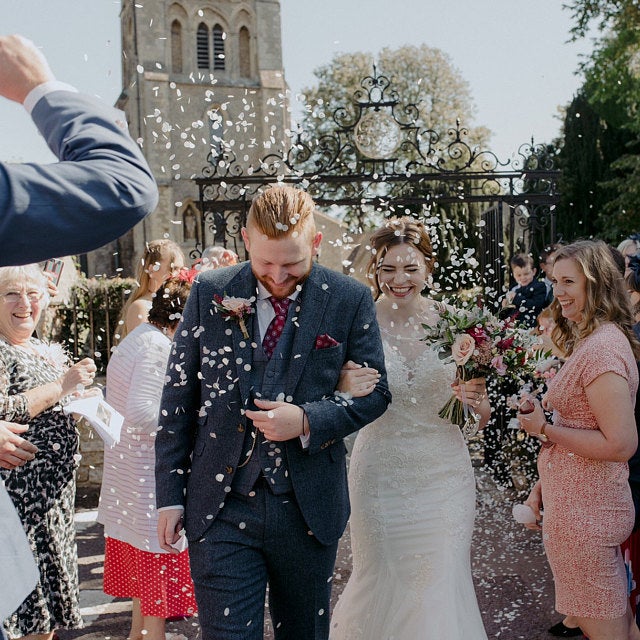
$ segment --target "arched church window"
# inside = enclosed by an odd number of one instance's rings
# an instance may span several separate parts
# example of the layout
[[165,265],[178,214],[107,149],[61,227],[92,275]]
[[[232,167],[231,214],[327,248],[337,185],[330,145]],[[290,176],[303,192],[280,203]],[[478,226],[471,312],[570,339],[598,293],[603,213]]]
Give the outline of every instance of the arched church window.
[[171,25],[171,51],[172,71],[175,73],[182,73],[183,69],[182,42],[182,25],[178,20],[174,20]]
[[251,55],[250,46],[251,48],[249,30],[243,26],[239,32],[239,70],[241,78],[247,78],[251,77]]
[[214,59],[213,70],[225,70],[226,65],[225,62],[225,44],[226,34],[220,25],[216,24],[213,28],[212,32],[213,36],[213,51]]
[[210,66],[209,39],[209,30],[206,24],[202,23],[198,26],[197,33],[197,65],[199,69],[204,69],[208,70]]

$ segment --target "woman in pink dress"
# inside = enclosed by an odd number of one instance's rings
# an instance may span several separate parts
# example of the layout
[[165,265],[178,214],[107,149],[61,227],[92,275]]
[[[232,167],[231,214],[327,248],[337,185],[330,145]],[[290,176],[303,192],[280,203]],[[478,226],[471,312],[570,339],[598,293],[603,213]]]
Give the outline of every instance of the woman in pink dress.
[[638,379],[636,360],[640,355],[640,346],[633,332],[634,322],[623,280],[604,242],[580,241],[560,249],[555,259],[552,280],[555,298],[552,304],[556,326],[552,334],[553,341],[567,356],[566,362],[550,383],[542,405],[553,412],[553,424],[547,424],[541,405],[535,400],[533,412],[518,414],[523,429],[544,442],[538,458],[539,479],[527,501],[539,521],[544,507],[543,538],[546,552],[554,577],[557,611],[575,617],[580,628],[592,640],[639,640],[640,632],[632,618],[627,591],[627,581],[620,545],[631,533],[634,522],[634,507],[629,486],[627,461],[636,450],[637,442],[634,408]]

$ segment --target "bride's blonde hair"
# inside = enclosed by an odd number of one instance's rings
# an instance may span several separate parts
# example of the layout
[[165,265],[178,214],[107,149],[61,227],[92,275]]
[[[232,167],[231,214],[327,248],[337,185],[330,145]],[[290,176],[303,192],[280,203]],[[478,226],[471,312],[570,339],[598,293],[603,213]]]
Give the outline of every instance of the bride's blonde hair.
[[424,256],[428,273],[432,273],[435,260],[431,241],[426,228],[422,223],[405,215],[405,217],[391,218],[381,227],[374,232],[370,239],[371,255],[366,271],[367,278],[371,280],[372,291],[375,301],[379,298],[382,292],[378,280],[378,274],[380,266],[387,252],[391,247],[403,244],[410,244],[416,247]]

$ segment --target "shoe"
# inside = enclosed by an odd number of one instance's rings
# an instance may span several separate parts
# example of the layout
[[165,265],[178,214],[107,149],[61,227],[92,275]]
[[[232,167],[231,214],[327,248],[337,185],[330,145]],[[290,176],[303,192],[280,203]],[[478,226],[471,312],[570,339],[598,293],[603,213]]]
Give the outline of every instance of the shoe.
[[554,625],[548,629],[548,633],[553,636],[558,637],[566,638],[583,636],[583,634],[580,627],[571,628],[566,626],[561,620],[560,622]]

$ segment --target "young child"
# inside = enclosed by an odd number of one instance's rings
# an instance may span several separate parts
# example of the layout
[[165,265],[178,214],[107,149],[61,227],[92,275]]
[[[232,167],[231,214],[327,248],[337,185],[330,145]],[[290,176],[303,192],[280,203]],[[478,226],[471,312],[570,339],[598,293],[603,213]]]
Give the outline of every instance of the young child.
[[547,294],[545,284],[535,278],[536,272],[532,256],[522,253],[518,253],[511,258],[510,263],[513,278],[517,284],[506,295],[502,302],[505,312],[501,315],[509,317],[515,317],[520,324],[532,328],[536,326],[537,317],[545,306]]

